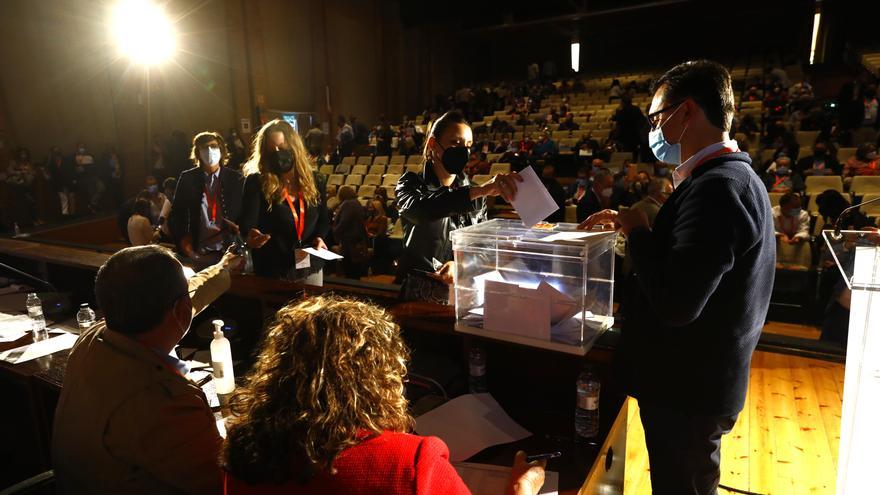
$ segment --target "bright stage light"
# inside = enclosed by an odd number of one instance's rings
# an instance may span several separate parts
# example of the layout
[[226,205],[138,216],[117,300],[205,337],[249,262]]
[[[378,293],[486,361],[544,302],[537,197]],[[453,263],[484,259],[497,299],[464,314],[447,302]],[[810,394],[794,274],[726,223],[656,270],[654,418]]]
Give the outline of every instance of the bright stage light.
[[169,59],[174,53],[176,46],[175,33],[172,25],[161,7],[147,0],[122,0],[114,9],[111,24],[115,41],[121,54],[129,58],[135,63],[148,66],[155,65]]
[[811,45],[809,57],[809,64],[812,65],[814,64],[817,41],[821,20],[821,12],[815,12],[814,17],[811,40]]
[[571,44],[571,69],[575,72],[579,71],[580,43],[576,42]]

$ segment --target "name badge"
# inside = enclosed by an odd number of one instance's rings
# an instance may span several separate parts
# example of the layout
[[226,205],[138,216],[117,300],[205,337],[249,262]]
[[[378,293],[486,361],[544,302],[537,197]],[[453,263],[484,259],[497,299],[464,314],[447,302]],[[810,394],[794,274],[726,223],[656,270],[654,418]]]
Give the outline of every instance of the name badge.
[[582,149],[580,150],[579,151],[579,156],[581,156],[588,157],[593,155],[593,151],[591,150],[586,150]]

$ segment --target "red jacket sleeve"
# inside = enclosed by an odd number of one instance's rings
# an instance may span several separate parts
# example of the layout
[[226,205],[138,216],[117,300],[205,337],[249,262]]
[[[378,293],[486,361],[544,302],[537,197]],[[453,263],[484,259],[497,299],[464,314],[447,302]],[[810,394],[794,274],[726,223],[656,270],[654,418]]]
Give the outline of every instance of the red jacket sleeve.
[[449,454],[447,446],[438,437],[424,437],[420,443],[415,458],[415,494],[470,495],[470,492],[449,461]]

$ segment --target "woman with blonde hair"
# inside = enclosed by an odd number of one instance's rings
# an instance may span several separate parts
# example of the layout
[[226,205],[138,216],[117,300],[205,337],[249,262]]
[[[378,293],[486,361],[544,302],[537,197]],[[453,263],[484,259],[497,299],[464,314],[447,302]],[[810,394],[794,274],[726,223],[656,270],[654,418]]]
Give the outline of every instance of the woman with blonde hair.
[[[225,469],[224,490],[225,495],[260,494],[470,494],[448,459],[448,447],[438,438],[408,434],[413,425],[404,394],[404,379],[408,352],[397,326],[386,311],[367,303],[332,296],[311,298],[283,307],[267,334],[254,368],[231,398],[226,441],[221,450],[221,463]],[[506,494],[537,494],[544,480],[543,463],[525,463],[525,453],[518,452]]]
[[240,230],[246,235],[247,244],[252,250],[255,273],[259,275],[287,278],[314,285],[323,285],[323,260],[302,250],[307,247],[327,249],[323,239],[330,230],[329,214],[326,205],[326,187],[324,176],[314,172],[301,138],[289,123],[276,119],[265,124],[255,135],[252,154],[243,169],[246,176],[243,194]]

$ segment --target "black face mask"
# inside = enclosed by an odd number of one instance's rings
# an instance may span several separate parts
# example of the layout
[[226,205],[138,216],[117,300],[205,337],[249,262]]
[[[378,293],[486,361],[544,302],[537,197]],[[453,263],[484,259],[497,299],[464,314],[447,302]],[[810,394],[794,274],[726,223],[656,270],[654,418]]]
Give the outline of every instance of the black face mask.
[[818,149],[814,150],[814,156],[817,158],[824,158],[826,155],[827,151],[824,149]]
[[281,149],[269,154],[268,161],[269,170],[277,174],[283,174],[289,172],[293,167],[293,161],[292,154],[289,150]]
[[452,146],[445,149],[443,152],[441,160],[443,166],[449,174],[457,175],[461,173],[468,162],[470,157],[470,149],[465,146]]

